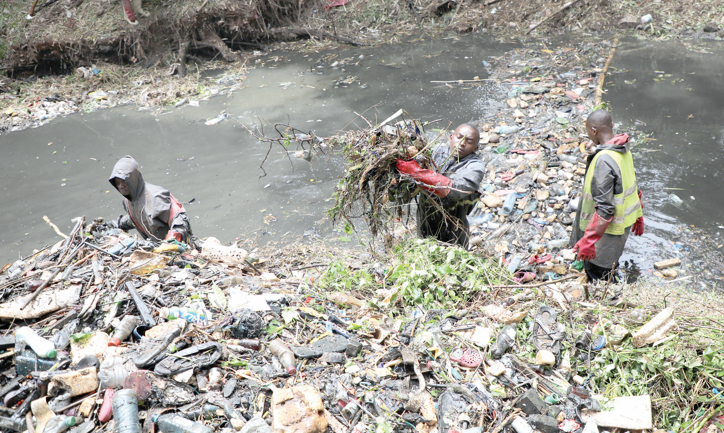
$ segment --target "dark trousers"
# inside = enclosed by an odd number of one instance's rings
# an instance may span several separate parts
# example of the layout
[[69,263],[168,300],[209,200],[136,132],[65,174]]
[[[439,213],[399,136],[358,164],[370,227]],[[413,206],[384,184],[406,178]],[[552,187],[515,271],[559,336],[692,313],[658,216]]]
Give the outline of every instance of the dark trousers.
[[618,272],[615,270],[619,267],[617,262],[613,269],[608,268],[600,267],[588,261],[584,261],[584,269],[588,277],[589,281],[593,282],[594,281],[599,280],[608,281],[610,277],[613,283],[618,282]]
[[457,206],[452,209],[447,209],[443,212],[440,208],[431,203],[427,203],[427,200],[420,199],[417,210],[417,228],[418,236],[423,237],[433,237],[442,242],[459,245],[467,249],[469,245],[469,224],[467,218],[467,209],[462,206]]

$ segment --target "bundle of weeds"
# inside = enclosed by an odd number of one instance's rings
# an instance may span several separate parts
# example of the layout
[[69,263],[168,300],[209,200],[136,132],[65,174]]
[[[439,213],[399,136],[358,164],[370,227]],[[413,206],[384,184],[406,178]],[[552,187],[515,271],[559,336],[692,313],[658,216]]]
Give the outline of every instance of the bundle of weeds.
[[[319,287],[327,292],[334,291],[355,292],[370,300],[372,304],[389,305],[398,303],[403,305],[420,306],[426,309],[435,308],[457,309],[477,299],[481,293],[488,293],[493,286],[510,282],[510,273],[496,261],[470,252],[458,246],[448,246],[431,239],[408,239],[398,244],[394,251],[387,257],[379,257],[381,265],[353,270],[341,260],[333,262],[319,280]],[[388,289],[382,294],[383,299],[372,300],[378,289]]]
[[[396,168],[396,160],[415,158],[423,169],[437,170],[431,155],[433,141],[428,142],[421,122],[411,118],[405,111],[401,110],[379,126],[371,126],[366,130],[349,132],[335,136],[330,139],[331,144],[340,149],[349,167],[343,179],[339,182],[335,191],[335,204],[329,211],[329,215],[334,225],[345,219],[353,228],[352,218],[363,217],[368,225],[372,236],[391,231],[393,220],[405,216],[404,206],[409,204],[420,191],[416,182],[408,176],[401,175]],[[392,125],[386,123],[404,113],[409,118]]]

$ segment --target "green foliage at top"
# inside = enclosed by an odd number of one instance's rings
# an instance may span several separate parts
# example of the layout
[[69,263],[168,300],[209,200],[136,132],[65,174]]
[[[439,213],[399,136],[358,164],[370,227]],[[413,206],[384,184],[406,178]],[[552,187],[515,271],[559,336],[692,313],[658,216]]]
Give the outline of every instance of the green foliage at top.
[[475,294],[489,290],[489,286],[503,283],[509,279],[510,275],[507,270],[498,266],[497,262],[472,253],[462,248],[444,246],[431,239],[417,239],[402,243],[395,251],[397,265],[388,278],[398,289],[398,296],[405,304],[421,304],[427,307],[439,306],[448,304],[453,305],[466,301]]
[[392,299],[393,302],[398,300],[407,305],[420,305],[426,308],[452,307],[468,300],[475,295],[489,290],[490,285],[505,284],[510,280],[510,274],[495,261],[469,252],[459,247],[444,246],[431,239],[412,239],[398,245],[384,267],[383,276],[375,276],[371,270],[362,269],[353,271],[341,261],[333,262],[319,281],[320,287],[326,290],[348,291],[352,290],[363,291],[385,287],[398,290]]

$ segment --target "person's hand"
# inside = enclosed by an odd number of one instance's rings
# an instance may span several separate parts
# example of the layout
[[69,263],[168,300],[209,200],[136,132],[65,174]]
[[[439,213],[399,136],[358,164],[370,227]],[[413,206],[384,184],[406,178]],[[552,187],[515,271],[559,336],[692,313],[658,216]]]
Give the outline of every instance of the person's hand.
[[607,220],[599,216],[597,212],[594,212],[591,220],[585,231],[583,236],[575,245],[573,250],[578,252],[577,260],[590,261],[596,258],[595,244],[603,235],[613,219],[613,216]]
[[182,234],[178,232],[171,230],[169,230],[166,235],[165,240],[177,240],[178,242],[182,242]]
[[[644,234],[644,223],[643,216],[640,216],[635,222],[632,228],[633,235],[640,236]],[[642,197],[642,193],[640,189],[638,192],[641,208],[643,209]]]
[[417,162],[413,160],[407,161],[396,159],[396,165],[399,172],[410,176],[417,181],[429,186],[429,187],[422,186],[420,187],[432,193],[441,198],[446,197],[450,191],[449,187],[452,187],[452,179],[428,169],[422,169]]
[[112,220],[108,221],[108,225],[112,228],[120,228],[120,221],[122,217],[122,215],[119,215],[117,218]]
[[418,163],[414,160],[407,161],[400,159],[396,159],[396,166],[399,172],[410,175],[414,175],[422,170]]

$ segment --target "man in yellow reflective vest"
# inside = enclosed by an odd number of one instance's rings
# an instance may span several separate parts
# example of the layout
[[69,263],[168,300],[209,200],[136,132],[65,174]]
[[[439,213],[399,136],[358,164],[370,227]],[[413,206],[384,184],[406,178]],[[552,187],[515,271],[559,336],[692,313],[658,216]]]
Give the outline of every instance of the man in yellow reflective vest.
[[606,110],[596,110],[589,115],[586,122],[586,129],[589,137],[597,147],[596,152],[588,157],[585,179],[579,207],[573,229],[571,243],[578,252],[578,259],[584,261],[585,270],[590,280],[609,279],[613,270],[618,266],[618,262],[630,232],[640,237],[644,232],[644,223],[642,213],[641,193],[638,188],[632,155],[628,148],[628,134],[614,135],[612,118]]

